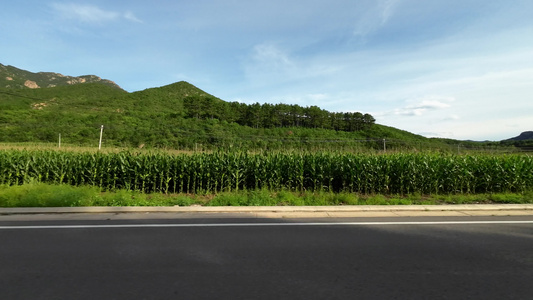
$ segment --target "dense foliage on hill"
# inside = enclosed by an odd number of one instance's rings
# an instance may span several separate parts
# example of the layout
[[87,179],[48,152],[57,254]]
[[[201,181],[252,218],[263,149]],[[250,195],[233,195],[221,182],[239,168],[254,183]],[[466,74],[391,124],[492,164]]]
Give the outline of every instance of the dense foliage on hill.
[[[0,71],[12,76],[8,79],[2,77],[0,84],[0,142],[57,142],[60,134],[63,144],[80,145],[97,145],[101,126],[104,125],[103,145],[108,146],[135,147],[165,147],[177,149],[212,149],[229,148],[252,149],[300,149],[357,151],[363,149],[454,149],[459,141],[452,140],[430,139],[401,130],[377,124],[371,115],[354,112],[329,112],[316,106],[305,107],[287,104],[247,104],[235,102],[226,102],[209,94],[186,82],[179,82],[162,87],[129,93],[104,80],[58,84],[52,83],[59,78],[74,78],[53,73],[32,73],[9,66],[0,65]],[[28,77],[44,87],[34,88],[13,84],[24,82]],[[5,82],[13,86],[2,87]]]
[[319,148],[328,149],[382,148],[382,138],[421,143],[427,142],[426,138],[388,127],[376,124],[371,116],[358,113],[330,113],[317,107],[305,107],[283,104],[257,104],[248,105],[236,102],[230,103],[221,100],[186,82],[179,82],[167,86],[131,93],[98,83],[92,83],[36,89],[0,89],[0,142],[56,142],[60,133],[64,144],[94,145],[99,139],[100,126],[104,124],[104,144],[128,147],[166,147],[182,149],[208,149],[236,147],[254,149]]
[[256,103],[251,105],[235,102],[228,103],[211,97],[189,96],[184,99],[184,109],[188,118],[207,119],[217,119],[221,121],[234,122],[240,125],[256,128],[295,127],[313,128],[332,129],[338,131],[349,131],[347,132],[359,131],[368,129],[375,123],[375,119],[369,114],[363,114],[359,112],[331,113],[316,106],[302,107],[298,105],[278,104],[273,105],[268,103],[262,104]]

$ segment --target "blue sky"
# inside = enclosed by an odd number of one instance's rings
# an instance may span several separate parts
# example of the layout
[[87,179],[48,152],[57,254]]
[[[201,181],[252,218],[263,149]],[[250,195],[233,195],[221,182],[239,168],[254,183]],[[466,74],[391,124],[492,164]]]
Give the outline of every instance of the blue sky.
[[130,92],[161,86],[184,80],[224,100],[251,103],[290,103],[305,106],[316,105],[330,111],[358,111],[372,114],[379,123],[430,137],[479,140],[500,140],[516,136],[523,131],[533,130],[533,1],[526,0],[205,0],[99,1],[25,0],[5,3],[0,11],[0,63],[36,72],[47,71],[75,76],[93,74],[112,80]]

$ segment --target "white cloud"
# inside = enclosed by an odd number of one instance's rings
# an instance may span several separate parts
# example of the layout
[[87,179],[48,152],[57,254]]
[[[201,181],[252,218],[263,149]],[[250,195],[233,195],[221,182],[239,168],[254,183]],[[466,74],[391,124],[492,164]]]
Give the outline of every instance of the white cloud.
[[446,108],[450,107],[450,105],[439,100],[423,100],[419,103],[414,105],[407,106],[408,109],[415,109],[430,110],[434,110]]
[[[313,79],[335,76],[345,66],[341,64],[332,64],[327,60],[317,59],[314,57],[310,57],[295,55],[289,50],[275,43],[262,43],[253,47],[250,54],[242,61],[242,66],[246,79],[255,86],[270,86],[278,84],[287,85],[289,82],[294,88],[297,84],[310,85]],[[316,91],[312,88],[312,93],[323,93],[320,91]]]
[[124,19],[135,22],[143,22],[136,17],[133,13],[129,11],[122,13],[102,9],[93,5],[89,5],[73,3],[52,3],[51,6],[60,17],[67,19],[76,20],[83,23],[94,24],[101,24],[122,19]]
[[381,27],[386,25],[389,20],[394,14],[395,8],[400,1],[398,0],[380,0],[373,4],[373,6],[365,9],[365,13],[359,18],[355,28],[353,32],[354,36],[362,37],[363,38],[369,34],[377,30]]
[[452,114],[450,115],[449,115],[441,119],[441,121],[452,121],[459,120],[460,118],[460,116],[456,114]]
[[99,23],[111,21],[116,19],[120,16],[117,12],[106,11],[99,8],[95,6],[89,5],[83,5],[71,3],[52,3],[52,8],[63,17],[67,19],[75,19],[87,23]]
[[389,114],[404,116],[421,116],[428,112],[433,111],[449,108],[452,106],[448,103],[456,100],[452,97],[436,96],[430,96],[420,99],[416,99],[408,102],[415,102],[400,108],[395,109],[392,111],[379,114],[384,116]]
[[291,66],[293,64],[289,58],[287,53],[286,53],[274,45],[270,44],[262,44],[254,47],[253,60],[257,63],[261,64],[270,68],[283,68]]
[[381,0],[379,4],[379,5],[381,12],[381,25],[385,25],[388,21],[391,16],[393,15],[395,7],[400,1],[401,0]]
[[288,53],[276,45],[269,43],[265,43],[254,46],[250,54],[243,62],[243,68],[246,79],[255,87],[264,86],[268,86],[286,81],[290,76],[295,65]]
[[123,14],[123,16],[124,18],[130,21],[136,22],[139,23],[143,23],[143,21],[138,18],[133,12],[129,11],[128,11]]

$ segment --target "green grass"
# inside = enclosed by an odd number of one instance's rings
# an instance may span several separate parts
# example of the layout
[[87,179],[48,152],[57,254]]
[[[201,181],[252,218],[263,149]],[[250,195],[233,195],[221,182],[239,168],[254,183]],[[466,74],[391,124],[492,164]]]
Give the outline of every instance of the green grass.
[[122,190],[104,192],[99,188],[92,186],[82,186],[76,187],[63,184],[58,185],[39,183],[30,183],[25,185],[14,186],[0,185],[0,207],[66,207],[89,206],[159,206],[190,205],[195,203],[194,197],[188,197],[184,195],[180,195],[170,196],[158,193],[150,194],[144,194],[136,191]]
[[156,193],[146,194],[135,191],[123,190],[105,191],[95,186],[80,186],[76,187],[64,184],[50,184],[31,182],[26,184],[12,186],[0,185],[0,207],[66,207],[89,206],[180,206],[200,205],[205,206],[318,206],[341,205],[429,205],[452,204],[533,204],[533,192],[519,193],[514,193],[446,195],[426,195],[414,194],[405,196],[365,195],[354,193],[271,191],[265,189],[249,191],[225,192],[213,195],[171,194]]

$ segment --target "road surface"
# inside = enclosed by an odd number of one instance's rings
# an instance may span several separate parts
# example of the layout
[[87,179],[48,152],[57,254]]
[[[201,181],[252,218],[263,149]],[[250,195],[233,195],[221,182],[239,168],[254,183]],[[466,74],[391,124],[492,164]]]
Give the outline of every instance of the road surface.
[[462,217],[324,218],[297,219],[249,218],[243,214],[139,214],[119,217],[105,214],[0,217],[0,299],[533,299],[533,216]]

